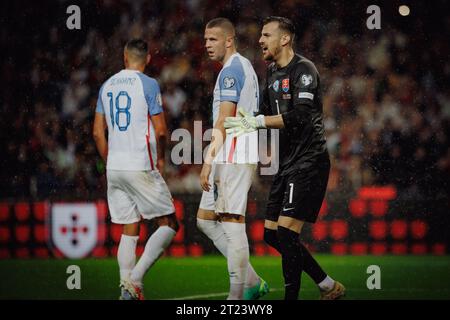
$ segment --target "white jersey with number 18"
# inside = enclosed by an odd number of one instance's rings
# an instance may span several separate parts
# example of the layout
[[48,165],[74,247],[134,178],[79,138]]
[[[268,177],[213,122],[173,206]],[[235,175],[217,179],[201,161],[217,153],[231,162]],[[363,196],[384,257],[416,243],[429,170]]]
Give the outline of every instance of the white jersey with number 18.
[[114,170],[137,171],[144,170],[155,170],[157,159],[156,139],[150,117],[163,112],[161,95],[159,86],[156,80],[136,70],[124,69],[111,77],[101,87],[97,103],[96,112],[104,114],[108,128],[108,147],[107,170]]

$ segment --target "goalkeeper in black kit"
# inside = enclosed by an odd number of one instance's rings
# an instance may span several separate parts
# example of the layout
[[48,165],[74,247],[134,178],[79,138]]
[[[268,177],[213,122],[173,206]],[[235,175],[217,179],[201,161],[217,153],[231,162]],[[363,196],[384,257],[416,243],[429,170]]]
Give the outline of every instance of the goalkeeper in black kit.
[[299,236],[305,222],[315,223],[327,188],[330,163],[324,132],[322,102],[320,86],[320,77],[314,64],[304,57],[295,53],[293,49],[295,30],[293,23],[288,19],[281,17],[269,17],[264,20],[260,41],[264,60],[271,62],[268,67],[262,102],[257,116],[250,116],[240,110],[241,117],[228,117],[224,123],[228,133],[239,135],[262,128],[280,129],[279,152],[280,168],[274,178],[269,197],[265,219],[264,240],[281,254],[283,274],[285,282],[285,300],[298,300],[301,282],[301,274],[304,270],[319,287],[321,299],[332,300],[342,297],[345,293],[344,286],[327,275],[300,241]]

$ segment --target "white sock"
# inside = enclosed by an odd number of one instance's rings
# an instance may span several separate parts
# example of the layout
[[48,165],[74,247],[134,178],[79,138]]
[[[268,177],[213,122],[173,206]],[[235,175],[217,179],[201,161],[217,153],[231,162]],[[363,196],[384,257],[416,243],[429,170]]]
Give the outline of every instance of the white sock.
[[230,289],[229,294],[227,298],[227,300],[243,300],[243,296],[244,284],[230,283]]
[[259,284],[260,282],[260,278],[255,271],[250,263],[249,261],[247,272],[245,284],[245,288],[250,288],[255,286]]
[[130,236],[122,234],[119,245],[118,249],[117,256],[120,272],[120,280],[125,280],[129,278],[131,272],[135,265],[136,255],[136,247],[139,236]]
[[212,240],[216,248],[221,252],[223,256],[227,257],[227,247],[228,243],[223,229],[221,223],[215,220],[209,220],[197,218],[197,226],[208,238]]
[[228,244],[227,248],[228,258],[227,256],[228,269],[230,277],[230,290],[228,300],[242,300],[243,296],[244,286],[248,269],[249,259],[249,254],[248,241],[245,228],[245,224],[241,223],[226,222],[222,222],[222,224]]
[[323,281],[318,284],[319,288],[323,291],[327,291],[331,290],[334,286],[335,282],[331,277],[327,276]]
[[[209,220],[197,218],[197,227],[207,236],[212,240],[216,248],[221,252],[223,256],[227,257],[227,248],[228,244],[226,236],[223,228],[221,223],[215,220]],[[260,278],[250,263],[249,263],[246,277],[245,288],[253,287],[260,283]]]
[[157,260],[163,253],[166,247],[168,247],[176,233],[176,231],[171,228],[167,226],[160,226],[152,235],[148,240],[145,247],[144,251],[141,257],[136,265],[132,270],[130,278],[132,282],[138,285],[142,286],[142,281],[144,276],[147,271]]

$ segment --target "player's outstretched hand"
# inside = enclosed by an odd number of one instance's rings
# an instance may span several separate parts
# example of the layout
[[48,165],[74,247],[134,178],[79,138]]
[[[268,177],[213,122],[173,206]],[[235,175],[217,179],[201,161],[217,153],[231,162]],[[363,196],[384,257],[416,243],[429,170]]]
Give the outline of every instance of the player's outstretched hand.
[[203,190],[207,192],[210,190],[211,186],[209,183],[209,177],[211,173],[211,165],[206,163],[204,163],[200,175],[200,184]]
[[259,115],[255,117],[250,115],[241,108],[238,108],[238,117],[227,117],[224,122],[224,126],[226,129],[226,133],[236,137],[238,137],[243,134],[248,133],[255,131],[260,128],[265,128],[264,115]]

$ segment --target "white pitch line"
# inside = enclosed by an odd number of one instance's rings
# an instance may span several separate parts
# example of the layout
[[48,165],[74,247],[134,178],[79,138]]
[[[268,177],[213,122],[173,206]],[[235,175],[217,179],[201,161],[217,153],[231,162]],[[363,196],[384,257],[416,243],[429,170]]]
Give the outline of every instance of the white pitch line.
[[[214,293],[198,295],[187,296],[183,297],[173,298],[166,299],[169,300],[190,300],[201,299],[212,298],[216,297],[227,296],[228,294],[228,292],[222,292],[220,293]],[[281,291],[285,289],[279,288],[273,288],[275,289],[270,289],[269,293],[272,292]]]
[[217,297],[224,296],[228,295],[228,292],[224,292],[220,293],[215,293],[199,295],[185,296],[186,297],[170,298],[166,300],[189,300],[200,299]]

